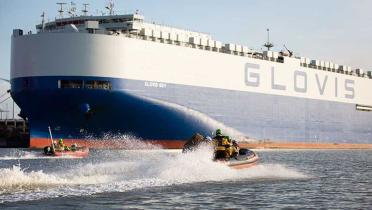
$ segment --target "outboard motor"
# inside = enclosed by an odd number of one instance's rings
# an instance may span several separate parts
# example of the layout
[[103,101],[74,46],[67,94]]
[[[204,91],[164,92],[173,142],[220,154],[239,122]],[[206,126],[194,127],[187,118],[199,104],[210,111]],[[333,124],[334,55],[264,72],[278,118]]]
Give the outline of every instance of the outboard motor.
[[53,151],[51,147],[50,146],[46,146],[45,148],[44,146],[44,154],[48,156],[51,155],[53,155]]

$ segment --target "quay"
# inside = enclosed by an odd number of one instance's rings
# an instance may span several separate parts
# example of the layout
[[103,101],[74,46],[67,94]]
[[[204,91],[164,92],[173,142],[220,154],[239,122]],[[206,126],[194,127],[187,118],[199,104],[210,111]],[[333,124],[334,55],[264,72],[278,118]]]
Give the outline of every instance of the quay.
[[0,122],[0,148],[27,148],[29,147],[30,137],[29,131],[28,122],[22,119],[1,119]]

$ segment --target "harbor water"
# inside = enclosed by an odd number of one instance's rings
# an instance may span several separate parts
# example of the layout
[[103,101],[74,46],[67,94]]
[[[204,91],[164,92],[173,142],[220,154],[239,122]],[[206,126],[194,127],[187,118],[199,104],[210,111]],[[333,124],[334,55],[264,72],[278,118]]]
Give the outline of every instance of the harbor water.
[[261,159],[259,165],[243,170],[233,170],[222,164],[211,161],[211,148],[204,147],[192,153],[182,154],[180,150],[163,150],[157,147],[135,142],[144,150],[92,150],[88,159],[54,158],[41,156],[41,151],[35,151],[15,149],[0,149],[0,209],[170,209],[270,209],[274,208],[313,209],[317,208],[336,209],[372,209],[372,150],[256,150]]

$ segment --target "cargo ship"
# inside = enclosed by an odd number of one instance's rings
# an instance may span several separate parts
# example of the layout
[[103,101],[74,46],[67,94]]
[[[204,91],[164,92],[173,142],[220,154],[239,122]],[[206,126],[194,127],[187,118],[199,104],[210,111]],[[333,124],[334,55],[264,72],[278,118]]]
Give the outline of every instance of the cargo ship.
[[25,32],[21,29],[14,29],[11,40],[11,95],[21,109],[20,116],[30,122],[30,147],[42,147],[48,144],[48,126],[52,127],[55,138],[63,138],[67,142],[80,142],[90,145],[99,145],[101,139],[108,134],[123,134],[147,141],[158,143],[167,148],[181,146],[185,140],[197,132],[210,136],[216,128],[221,128],[224,132],[237,138],[261,139],[294,142],[372,143],[372,72],[330,62],[296,56],[289,50],[279,52],[271,51],[271,42],[266,43],[267,50],[259,51],[238,44],[218,42],[209,34],[186,30],[145,21],[144,16],[137,12],[121,15],[113,14],[113,7],[108,7],[109,11],[107,15],[92,16],[85,13],[79,16],[73,14],[69,17],[63,17],[63,9],[60,10],[60,17],[50,22],[43,21],[36,27],[37,33]]

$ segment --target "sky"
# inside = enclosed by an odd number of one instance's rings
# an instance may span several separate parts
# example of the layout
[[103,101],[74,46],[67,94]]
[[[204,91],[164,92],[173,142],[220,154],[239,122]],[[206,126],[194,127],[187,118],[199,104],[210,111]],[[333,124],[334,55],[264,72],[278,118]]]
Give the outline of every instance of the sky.
[[[275,44],[274,51],[282,50],[284,44],[299,56],[328,61],[340,64],[350,65],[354,68],[362,68],[366,70],[372,70],[372,59],[368,57],[372,49],[372,0],[239,0],[116,0],[114,10],[117,14],[132,12],[138,9],[145,17],[149,21],[211,34],[214,39],[227,43],[235,43],[245,45],[255,49],[261,49],[263,44],[266,40],[266,29],[270,27],[271,35],[271,41]],[[19,28],[25,31],[35,30],[35,25],[41,22],[41,13],[45,11],[49,20],[53,20],[58,15],[56,2],[65,2],[62,0],[0,0],[0,77],[9,79],[11,46],[10,37],[14,28]],[[92,15],[100,13],[108,2],[107,0],[75,0],[78,10],[82,9],[82,3],[89,3],[89,10]]]

